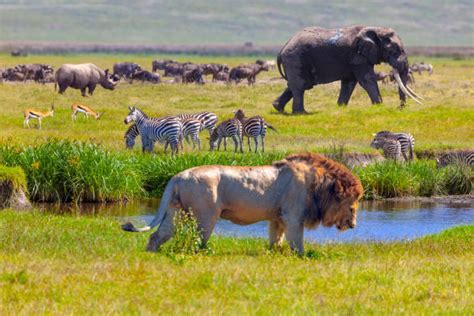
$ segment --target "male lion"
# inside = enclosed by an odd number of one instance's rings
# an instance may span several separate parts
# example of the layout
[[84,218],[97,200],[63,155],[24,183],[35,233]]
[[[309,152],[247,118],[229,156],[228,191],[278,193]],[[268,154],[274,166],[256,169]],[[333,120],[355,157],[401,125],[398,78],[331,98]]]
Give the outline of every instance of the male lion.
[[363,190],[361,183],[347,168],[338,163],[316,154],[307,153],[291,155],[280,161],[275,162],[270,166],[244,167],[222,166],[218,165],[197,167],[186,170],[174,176],[167,184],[158,210],[155,217],[149,225],[139,229],[135,228],[131,223],[123,224],[122,229],[135,232],[147,231],[159,225],[159,229],[150,236],[147,251],[155,251],[174,234],[173,218],[178,209],[190,210],[197,219],[203,242],[207,242],[218,219],[221,218],[229,220],[236,224],[245,225],[264,220],[269,220],[269,232],[270,246],[281,245],[284,234],[292,250],[297,250],[299,254],[303,254],[303,235],[304,227],[315,228],[321,223],[328,227],[334,225],[341,231],[355,227],[358,202],[362,196]]

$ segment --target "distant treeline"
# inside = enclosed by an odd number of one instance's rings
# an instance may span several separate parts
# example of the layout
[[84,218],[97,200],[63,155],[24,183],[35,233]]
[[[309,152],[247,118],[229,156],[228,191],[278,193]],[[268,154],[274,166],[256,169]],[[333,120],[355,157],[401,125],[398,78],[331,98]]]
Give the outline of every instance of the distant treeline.
[[[120,53],[161,54],[186,54],[209,55],[222,55],[226,56],[239,55],[276,55],[280,50],[284,43],[280,45],[256,45],[251,42],[240,45],[218,44],[212,45],[187,45],[167,44],[145,45],[115,44],[85,43],[47,42],[0,42],[0,51],[9,52],[15,51],[29,54],[63,54],[86,53]],[[408,55],[419,55],[439,57],[470,57],[474,56],[474,47],[406,47]]]

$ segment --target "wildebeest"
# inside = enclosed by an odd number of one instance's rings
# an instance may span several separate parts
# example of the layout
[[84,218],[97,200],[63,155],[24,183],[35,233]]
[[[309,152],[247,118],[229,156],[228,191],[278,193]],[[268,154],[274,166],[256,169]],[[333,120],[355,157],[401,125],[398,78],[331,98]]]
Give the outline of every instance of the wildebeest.
[[5,81],[23,81],[24,79],[24,75],[16,68],[8,68],[3,71],[2,76]]
[[23,56],[23,57],[28,55],[26,51],[18,49],[11,51],[11,56],[16,57],[18,57]]
[[99,84],[106,89],[113,90],[120,80],[117,76],[109,74],[108,68],[106,71],[91,63],[87,63],[85,64],[63,64],[56,72],[56,81],[59,88],[59,93],[63,94],[65,90],[69,87],[76,89],[80,89],[82,96],[86,97],[86,87],[90,95],[92,95],[97,84]]
[[23,78],[24,81],[29,80],[33,80],[36,82],[43,82],[47,75],[47,74],[51,74],[54,73],[54,68],[47,64],[20,64],[15,67],[15,68],[18,72],[22,73],[24,77]]
[[257,74],[258,74],[262,71],[268,71],[268,67],[266,66],[261,65],[257,64],[253,64],[249,65],[241,65],[237,67],[231,69],[230,73],[229,74],[229,82],[234,81],[238,84],[241,80],[246,78],[248,82],[248,85],[251,85],[255,83]]
[[164,70],[164,75],[165,77],[170,76],[182,76],[184,68],[184,65],[179,63],[169,63],[165,65]]
[[137,72],[142,70],[141,66],[138,64],[131,62],[121,62],[119,63],[115,63],[113,66],[113,71],[114,75],[116,75],[120,77],[124,77],[128,79],[129,79]]
[[273,60],[268,60],[264,61],[264,60],[257,59],[255,63],[256,64],[263,65],[261,66],[266,66],[268,69],[275,70],[276,66],[276,62]]
[[183,71],[182,79],[182,83],[189,83],[204,84],[203,73],[203,72],[202,68],[198,67],[192,67],[194,68],[187,69]]
[[153,83],[160,83],[161,81],[160,75],[157,73],[152,73],[148,71],[141,70],[133,74],[131,78],[131,82],[132,84],[133,80],[141,80],[143,84],[146,81]]
[[221,71],[219,72],[213,76],[213,81],[226,81],[226,83],[229,79],[229,73],[225,71]]
[[173,60],[167,59],[169,60],[156,60],[152,61],[152,71],[155,72],[158,70],[164,70],[166,65],[169,64],[174,63],[178,63],[178,62]]

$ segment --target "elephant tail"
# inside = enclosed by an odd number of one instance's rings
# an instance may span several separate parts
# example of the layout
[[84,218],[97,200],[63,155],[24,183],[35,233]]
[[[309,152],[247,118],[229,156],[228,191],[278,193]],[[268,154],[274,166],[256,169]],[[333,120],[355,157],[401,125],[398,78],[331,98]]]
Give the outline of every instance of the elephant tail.
[[281,53],[279,53],[277,57],[277,64],[280,75],[286,80],[287,80],[286,74],[284,74],[284,72],[281,67],[282,63]]
[[143,232],[148,231],[157,226],[161,225],[166,216],[167,210],[170,204],[174,201],[178,200],[178,194],[176,189],[177,179],[173,178],[168,182],[166,187],[161,200],[160,205],[155,216],[151,222],[147,225],[141,228],[137,228],[130,222],[124,223],[126,224],[121,225],[122,230],[130,232]]

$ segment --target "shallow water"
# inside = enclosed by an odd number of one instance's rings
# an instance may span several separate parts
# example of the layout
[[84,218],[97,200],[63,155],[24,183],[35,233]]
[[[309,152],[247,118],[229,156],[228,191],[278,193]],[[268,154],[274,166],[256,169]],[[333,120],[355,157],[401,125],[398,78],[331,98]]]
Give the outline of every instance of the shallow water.
[[[467,204],[451,204],[408,202],[364,202],[358,212],[357,227],[342,233],[333,228],[320,227],[314,230],[305,230],[305,240],[309,241],[324,242],[379,241],[408,240],[439,232],[448,228],[461,225],[474,224],[474,206]],[[39,206],[55,213],[72,213],[80,215],[90,215],[109,216],[120,222],[131,221],[139,225],[150,222],[160,201],[152,200],[122,204],[84,204],[74,207],[66,205],[59,206],[43,204]],[[243,237],[257,237],[268,238],[267,222],[261,222],[246,226],[236,225],[228,221],[220,220],[215,227],[214,234],[222,236]]]

